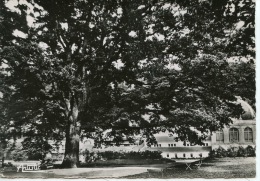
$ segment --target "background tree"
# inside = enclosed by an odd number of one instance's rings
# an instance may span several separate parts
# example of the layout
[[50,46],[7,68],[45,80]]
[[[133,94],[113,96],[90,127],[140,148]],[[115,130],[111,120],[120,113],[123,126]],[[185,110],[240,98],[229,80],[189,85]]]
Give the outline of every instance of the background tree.
[[[224,0],[220,3],[215,0],[209,1],[198,0],[194,1],[181,0],[171,1],[147,1],[133,0],[97,1],[34,0],[24,4],[18,4],[16,12],[4,11],[2,16],[5,22],[16,25],[18,23],[11,23],[14,19],[22,24],[21,28],[17,26],[6,28],[9,37],[1,47],[1,61],[8,66],[1,72],[5,87],[10,89],[9,94],[3,94],[7,102],[7,118],[14,121],[16,126],[26,127],[28,140],[23,143],[28,146],[28,142],[32,139],[47,143],[50,138],[60,141],[65,134],[66,141],[65,154],[63,165],[67,167],[74,167],[78,163],[79,145],[80,136],[94,137],[97,141],[101,141],[107,136],[117,139],[125,135],[144,134],[151,145],[155,139],[152,134],[166,130],[178,133],[180,139],[198,143],[210,132],[218,129],[231,122],[230,117],[238,117],[241,112],[241,107],[235,104],[234,92],[245,96],[244,92],[239,86],[235,86],[238,80],[232,71],[236,66],[239,73],[243,63],[234,63],[238,66],[231,65],[229,61],[243,58],[254,66],[254,2],[245,0],[238,1]],[[250,86],[254,87],[253,74],[244,77],[250,80]],[[13,33],[16,29],[23,32],[21,39]],[[26,23],[26,18],[35,20],[33,24]],[[250,99],[254,99],[252,90]]]

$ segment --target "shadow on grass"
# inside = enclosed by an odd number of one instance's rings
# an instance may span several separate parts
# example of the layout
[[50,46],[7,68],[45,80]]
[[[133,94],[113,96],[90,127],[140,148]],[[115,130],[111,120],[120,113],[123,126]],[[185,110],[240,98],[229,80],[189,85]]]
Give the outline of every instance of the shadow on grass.
[[[176,178],[204,178],[208,179],[221,178],[255,178],[256,174],[256,167],[255,163],[249,163],[243,162],[242,158],[240,164],[230,164],[230,160],[226,160],[225,158],[221,159],[222,158],[215,160],[210,160],[204,161],[201,167],[197,169],[192,168],[192,170],[186,170],[186,166],[184,165],[180,165],[166,169],[163,174],[163,178],[161,173],[154,173],[150,174],[146,173],[139,174],[125,177],[124,178],[132,179],[141,178],[161,178],[165,179]],[[230,165],[221,165],[217,164],[220,162],[221,164],[226,162]]]

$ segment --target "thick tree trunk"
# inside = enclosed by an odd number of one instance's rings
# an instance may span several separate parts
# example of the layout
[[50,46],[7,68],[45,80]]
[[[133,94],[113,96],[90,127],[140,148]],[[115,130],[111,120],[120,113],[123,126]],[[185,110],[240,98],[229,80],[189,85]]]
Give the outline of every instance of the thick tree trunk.
[[74,125],[69,125],[70,132],[66,132],[66,136],[65,151],[64,159],[62,165],[62,167],[67,168],[73,168],[78,166],[79,162],[79,135],[76,131],[72,131],[76,129]]
[[80,132],[80,125],[78,122],[78,108],[76,107],[74,107],[72,111],[72,115],[69,118],[69,119],[66,130],[66,135],[65,152],[64,159],[62,165],[63,168],[73,168],[78,167],[79,163],[79,150]]

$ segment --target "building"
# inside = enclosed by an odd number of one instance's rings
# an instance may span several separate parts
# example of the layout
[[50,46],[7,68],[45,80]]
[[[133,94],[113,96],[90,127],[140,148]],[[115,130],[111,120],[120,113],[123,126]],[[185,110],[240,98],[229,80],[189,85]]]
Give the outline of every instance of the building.
[[225,149],[232,147],[240,147],[238,146],[246,147],[249,145],[255,147],[256,143],[256,124],[255,113],[251,106],[246,102],[239,98],[238,98],[237,102],[240,103],[244,111],[244,112],[239,119],[232,119],[234,124],[225,127],[221,130],[214,132],[204,141],[204,145],[202,146],[197,145],[193,145],[187,142],[186,143],[181,141],[176,142],[174,138],[176,136],[168,133],[163,133],[155,135],[157,142],[157,144],[145,149],[153,151],[157,150],[162,152],[162,156],[166,158],[191,158],[208,157],[211,150],[221,147]]
[[226,149],[231,146],[234,147],[242,146],[245,147],[249,145],[253,146],[253,148],[256,144],[256,116],[254,111],[250,105],[246,102],[240,99],[238,99],[238,101],[241,105],[244,111],[244,112],[239,119],[233,119],[233,123],[229,126],[224,127],[223,130],[220,130],[212,134],[212,138],[211,141],[212,145],[212,149],[218,148],[220,146]]
[[157,141],[157,144],[153,145],[150,147],[146,147],[145,150],[154,151],[161,151],[163,157],[168,158],[174,159],[179,158],[195,158],[206,157],[208,156],[210,151],[211,151],[211,139],[210,135],[204,142],[203,141],[204,145],[195,145],[188,142],[178,141],[174,140],[177,135],[170,134],[172,133],[164,133],[156,134],[155,137]]

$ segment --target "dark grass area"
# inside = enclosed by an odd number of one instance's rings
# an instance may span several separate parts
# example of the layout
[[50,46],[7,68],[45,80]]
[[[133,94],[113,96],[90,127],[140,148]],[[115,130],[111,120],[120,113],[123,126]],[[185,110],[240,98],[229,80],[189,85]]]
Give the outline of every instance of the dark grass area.
[[[178,166],[166,169],[163,173],[148,173],[148,172],[140,174],[124,177],[125,178],[131,179],[142,178],[161,178],[165,179],[176,178],[205,178],[209,179],[220,178],[255,178],[256,174],[256,166],[254,158],[219,158],[221,159],[205,160],[202,166],[198,169],[193,168],[193,170],[186,170],[186,166]],[[249,161],[247,160],[250,159]]]
[[185,170],[185,168],[173,168],[171,169],[165,170],[163,174],[159,173],[149,173],[151,174],[145,173],[139,174],[131,176],[123,177],[128,179],[147,178],[161,178],[165,179],[178,178],[205,178],[209,179],[218,178],[254,178],[256,174],[256,172],[254,171],[242,171],[241,173],[241,170],[237,171],[219,172],[206,172],[200,169],[198,170]]

